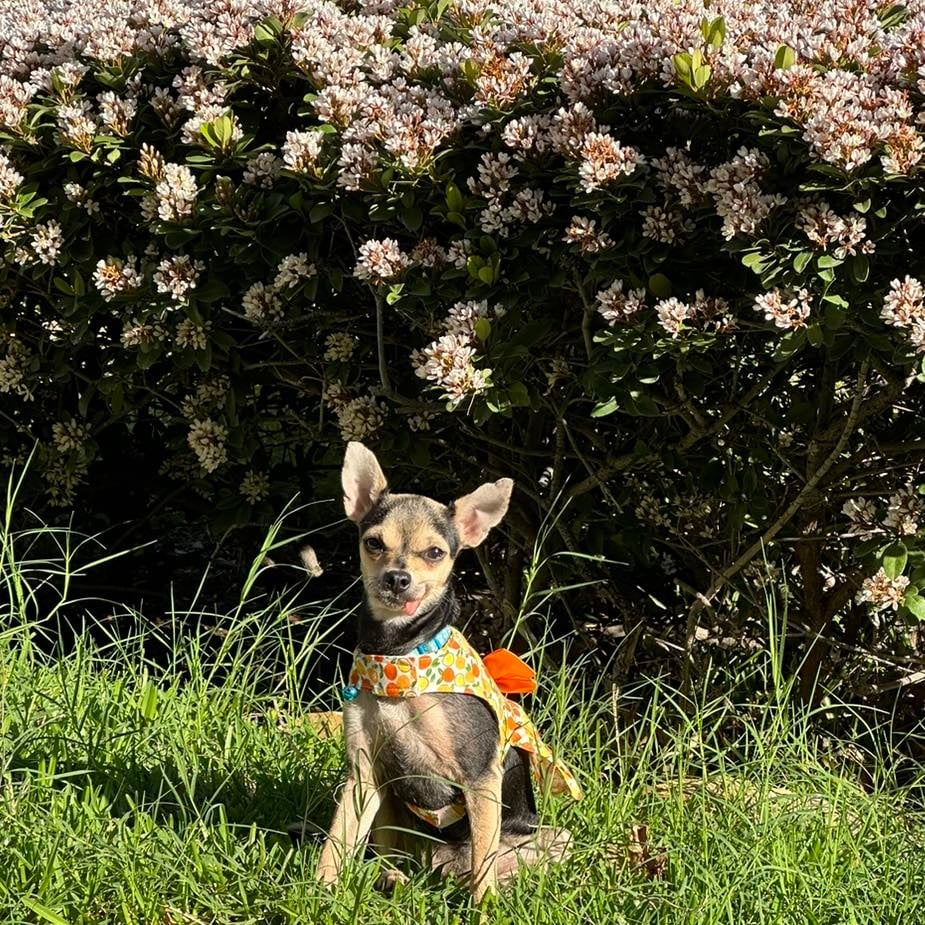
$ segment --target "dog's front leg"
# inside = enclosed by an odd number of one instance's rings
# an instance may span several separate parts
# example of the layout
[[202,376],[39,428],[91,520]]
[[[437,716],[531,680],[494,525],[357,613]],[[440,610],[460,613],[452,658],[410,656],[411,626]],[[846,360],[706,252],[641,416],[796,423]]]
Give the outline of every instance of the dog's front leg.
[[500,840],[501,820],[501,790],[502,776],[500,762],[477,783],[465,791],[466,808],[470,823],[472,860],[471,865],[471,891],[476,901],[480,901],[487,893],[497,891],[497,858]]
[[351,763],[341,797],[335,811],[329,834],[323,847],[316,872],[317,878],[326,884],[335,884],[339,878],[345,863],[366,840],[381,804],[380,791],[375,781],[369,757],[365,750],[357,753],[356,760]]

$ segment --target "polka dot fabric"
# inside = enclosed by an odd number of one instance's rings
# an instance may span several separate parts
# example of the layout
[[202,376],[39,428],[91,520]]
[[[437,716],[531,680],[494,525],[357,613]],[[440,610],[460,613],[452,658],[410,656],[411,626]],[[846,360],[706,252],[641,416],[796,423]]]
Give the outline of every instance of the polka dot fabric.
[[[350,677],[350,685],[380,697],[410,697],[433,693],[451,693],[466,694],[479,697],[489,704],[499,721],[499,742],[502,758],[512,746],[530,753],[533,773],[542,786],[548,787],[552,793],[567,793],[576,799],[582,799],[582,792],[571,771],[555,758],[551,750],[541,739],[522,707],[503,695],[486,669],[479,655],[459,631],[454,627],[447,643],[435,653],[394,656],[370,655],[356,651]],[[432,824],[442,827],[461,817],[458,808],[449,807],[433,812],[411,806],[412,810]]]

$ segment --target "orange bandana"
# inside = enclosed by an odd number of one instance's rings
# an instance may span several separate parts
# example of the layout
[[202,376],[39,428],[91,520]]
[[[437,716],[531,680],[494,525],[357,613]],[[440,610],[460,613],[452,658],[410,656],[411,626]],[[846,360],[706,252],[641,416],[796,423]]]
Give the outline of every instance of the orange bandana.
[[[352,688],[367,691],[379,697],[412,697],[433,693],[456,693],[481,697],[493,711],[499,722],[499,743],[502,761],[511,747],[529,752],[534,778],[553,793],[569,793],[574,799],[582,799],[582,792],[571,771],[556,759],[551,750],[542,740],[521,706],[505,697],[479,655],[458,630],[453,628],[446,643],[435,652],[394,656],[369,655],[356,651],[349,681]],[[436,811],[408,805],[412,811],[437,828],[442,828],[465,816],[464,804],[452,804]]]

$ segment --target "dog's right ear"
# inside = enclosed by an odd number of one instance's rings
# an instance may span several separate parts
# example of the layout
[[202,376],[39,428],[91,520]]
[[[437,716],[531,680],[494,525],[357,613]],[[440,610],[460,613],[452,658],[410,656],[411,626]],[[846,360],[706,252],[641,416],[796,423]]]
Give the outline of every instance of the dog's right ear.
[[342,472],[342,484],[344,495],[344,506],[347,517],[355,522],[360,523],[373,508],[387,488],[387,482],[374,454],[361,443],[352,441],[347,445]]

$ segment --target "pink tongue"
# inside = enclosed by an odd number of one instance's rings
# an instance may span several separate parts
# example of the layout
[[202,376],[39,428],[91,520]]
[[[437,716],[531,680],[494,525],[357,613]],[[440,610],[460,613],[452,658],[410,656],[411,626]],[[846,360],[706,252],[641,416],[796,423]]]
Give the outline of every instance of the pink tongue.
[[414,614],[418,608],[421,602],[420,600],[408,600],[403,605],[403,610],[405,614],[410,616]]

